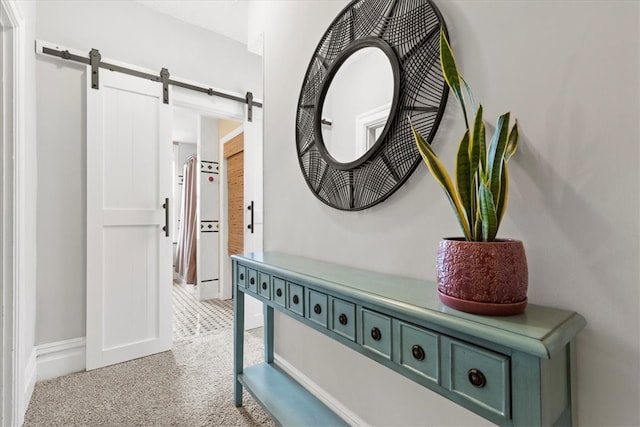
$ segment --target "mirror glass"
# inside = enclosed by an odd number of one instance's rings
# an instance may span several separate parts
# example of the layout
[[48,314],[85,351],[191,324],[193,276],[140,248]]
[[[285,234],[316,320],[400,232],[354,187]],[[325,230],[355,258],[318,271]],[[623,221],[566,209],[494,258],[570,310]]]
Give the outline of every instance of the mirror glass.
[[387,123],[394,94],[394,76],[390,60],[382,50],[376,47],[366,47],[356,51],[342,63],[331,82],[322,106],[322,138],[328,153],[339,163],[348,163],[356,160],[373,147]]

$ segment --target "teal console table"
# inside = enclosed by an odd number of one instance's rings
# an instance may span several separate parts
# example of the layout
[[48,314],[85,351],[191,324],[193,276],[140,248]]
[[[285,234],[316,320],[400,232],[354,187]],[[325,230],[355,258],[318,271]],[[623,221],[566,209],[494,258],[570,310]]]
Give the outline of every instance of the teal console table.
[[[273,363],[274,310],[278,310],[309,327],[491,421],[504,426],[572,425],[575,336],[587,324],[582,316],[574,312],[530,304],[522,315],[507,317],[486,317],[462,313],[442,305],[437,298],[435,283],[382,274],[280,253],[251,253],[233,257],[235,333],[234,350],[235,405],[241,406],[244,386],[280,425],[347,425],[337,415]],[[256,296],[264,305],[265,363],[245,368],[243,364],[244,320],[244,295]]]

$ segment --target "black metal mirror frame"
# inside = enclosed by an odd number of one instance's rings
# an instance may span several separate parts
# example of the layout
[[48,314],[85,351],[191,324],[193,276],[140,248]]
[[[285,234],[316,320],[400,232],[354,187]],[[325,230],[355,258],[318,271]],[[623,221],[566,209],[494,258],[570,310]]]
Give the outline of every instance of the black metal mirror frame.
[[[446,32],[446,26],[440,13],[431,0],[354,0],[339,13],[321,39],[312,57],[303,81],[296,117],[296,141],[299,163],[307,184],[315,196],[326,204],[339,210],[356,211],[371,207],[385,200],[405,182],[422,161],[414,142],[409,121],[431,144],[444,112],[449,91],[440,70],[439,38],[440,27]],[[394,76],[394,92],[391,111],[381,135],[370,150],[354,161],[342,163],[333,158],[326,149],[321,134],[322,107],[331,82],[344,61],[356,51],[369,46],[380,47],[390,60]]]

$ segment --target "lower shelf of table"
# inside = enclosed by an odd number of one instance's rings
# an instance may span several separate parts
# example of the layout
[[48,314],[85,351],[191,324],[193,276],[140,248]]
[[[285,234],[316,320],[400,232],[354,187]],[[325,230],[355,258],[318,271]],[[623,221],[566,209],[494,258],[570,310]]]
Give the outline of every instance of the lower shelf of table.
[[346,422],[339,417],[325,405],[280,368],[272,364],[265,363],[244,368],[243,374],[238,375],[238,380],[262,406],[265,410],[280,426],[316,426],[320,425],[341,426],[349,426]]

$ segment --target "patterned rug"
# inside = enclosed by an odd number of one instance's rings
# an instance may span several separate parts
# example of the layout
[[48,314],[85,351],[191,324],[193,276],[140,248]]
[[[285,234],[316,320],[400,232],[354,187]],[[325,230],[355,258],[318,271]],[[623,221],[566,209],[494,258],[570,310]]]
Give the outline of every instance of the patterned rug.
[[219,300],[215,299],[202,301],[198,301],[195,295],[195,289],[194,285],[185,285],[174,282],[173,287],[173,340],[176,341],[225,329],[231,329],[233,326],[233,300]]

